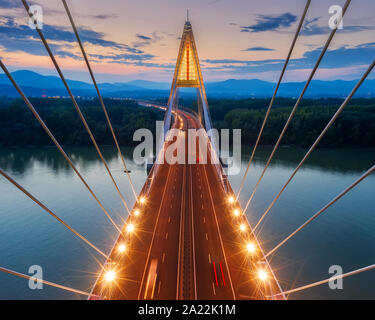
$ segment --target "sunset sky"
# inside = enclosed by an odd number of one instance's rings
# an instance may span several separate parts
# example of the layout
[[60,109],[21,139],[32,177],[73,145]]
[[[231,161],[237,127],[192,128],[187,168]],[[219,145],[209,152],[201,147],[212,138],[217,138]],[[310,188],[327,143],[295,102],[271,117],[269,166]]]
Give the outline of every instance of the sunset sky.
[[[118,82],[138,79],[162,81],[171,81],[181,35],[188,7],[202,66],[204,79],[210,81],[232,78],[241,79],[260,79],[276,82],[305,5],[305,0],[128,0],[67,0],[92,63],[99,82]],[[344,19],[344,29],[338,31],[315,79],[329,80],[342,79],[349,80],[358,78],[375,57],[375,0],[353,0]],[[45,74],[56,74],[36,32],[28,27],[28,18],[20,0],[0,0],[0,56],[10,70],[26,69]],[[285,80],[290,81],[305,81],[330,32],[328,21],[330,17],[328,10],[331,5],[343,5],[345,0],[313,0],[308,13],[301,36],[298,40]],[[61,0],[38,0],[27,3],[42,5],[44,12],[44,25],[43,30],[67,77],[72,79],[83,80],[89,79]]]

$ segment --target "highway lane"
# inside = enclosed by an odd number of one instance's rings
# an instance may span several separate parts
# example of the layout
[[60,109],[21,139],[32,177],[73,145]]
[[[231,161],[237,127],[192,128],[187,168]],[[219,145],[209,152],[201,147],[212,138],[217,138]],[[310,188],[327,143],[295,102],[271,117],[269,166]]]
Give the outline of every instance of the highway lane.
[[[138,297],[141,285],[149,255],[152,241],[158,237],[156,228],[158,219],[162,210],[162,205],[164,202],[160,200],[167,194],[169,184],[168,181],[178,181],[176,176],[172,178],[176,173],[176,168],[166,163],[153,168],[155,175],[149,191],[146,190],[146,185],[142,188],[141,195],[148,193],[144,204],[136,204],[132,212],[139,209],[140,213],[137,217],[134,214],[128,218],[122,230],[124,232],[119,237],[110,254],[110,258],[105,266],[102,266],[101,271],[91,293],[100,295],[104,299],[137,299]],[[105,276],[108,271],[114,271],[116,275],[115,281],[110,283],[106,281]],[[174,124],[175,128],[181,125],[177,116]],[[128,232],[128,227],[130,224],[134,226],[134,232]],[[119,247],[124,244],[126,248],[125,252],[120,252]],[[167,217],[166,221],[169,220],[171,225],[176,223]],[[178,195],[175,200],[178,204]],[[150,176],[153,176],[151,171]],[[177,183],[174,187],[177,188]]]
[[[186,166],[182,164],[175,164],[170,165],[171,171],[170,177],[166,180],[164,190],[164,196],[160,199],[161,202],[158,214],[160,216],[156,223],[155,228],[154,236],[149,249],[149,254],[147,258],[142,279],[139,290],[138,299],[176,299],[177,295],[177,287],[179,282],[178,263],[180,255],[180,241],[181,217],[185,212],[184,200],[186,190],[184,181],[186,177]],[[147,292],[152,284],[148,276],[149,274],[152,261],[156,261],[157,264],[158,274],[154,293],[150,295]],[[184,120],[178,118],[176,128],[185,128]],[[176,143],[176,147],[183,142],[180,138]]]
[[[255,260],[260,257],[260,251],[251,254],[245,250],[248,241],[257,242],[251,235],[250,228],[244,216],[233,216],[234,205],[228,203],[228,195],[233,193],[229,185],[226,191],[221,181],[222,177],[215,166],[211,164],[187,164],[187,133],[184,140],[178,140],[177,145],[185,142],[185,164],[164,164],[154,168],[155,175],[146,204],[138,206],[141,212],[139,216],[132,216],[124,227],[125,236],[120,238],[111,254],[111,262],[104,269],[115,269],[118,276],[114,283],[104,283],[99,279],[93,291],[111,299],[219,299],[227,300],[238,299],[264,299],[264,293],[279,292],[276,281],[263,282],[256,278],[259,267]],[[179,111],[173,126],[186,132],[188,128],[197,129],[202,126],[197,119],[189,113]],[[126,243],[128,248],[126,253],[120,253],[115,249],[122,243]],[[133,233],[127,234],[128,223],[134,223],[135,229]],[[239,227],[243,223],[248,230],[241,231]]]

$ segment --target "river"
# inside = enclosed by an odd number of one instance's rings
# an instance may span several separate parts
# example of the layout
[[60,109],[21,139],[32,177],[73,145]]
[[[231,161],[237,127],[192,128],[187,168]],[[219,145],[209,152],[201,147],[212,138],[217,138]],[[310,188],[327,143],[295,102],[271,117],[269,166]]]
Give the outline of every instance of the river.
[[[284,290],[330,277],[329,266],[338,265],[346,272],[375,263],[375,176],[373,174],[278,250],[271,260],[271,264]],[[44,279],[83,290],[89,291],[103,260],[7,181],[0,178],[0,265],[26,274],[30,266],[39,264],[42,268]],[[69,166],[55,148],[1,148],[0,153],[0,167],[63,219],[105,252],[109,251],[116,239],[116,232],[98,205]],[[375,149],[317,149],[298,173],[262,224],[259,235],[264,251],[268,251],[374,164]],[[70,147],[65,149],[79,170],[119,225],[126,216],[126,212],[116,191],[94,149],[87,147]],[[247,212],[250,222],[253,226],[285,182],[307,150],[296,148],[280,148],[270,166]],[[343,280],[343,290],[332,290],[326,285],[290,295],[290,299],[375,299],[375,270]],[[27,280],[0,273],[0,299],[84,299],[84,297],[46,286],[41,290],[30,290]],[[134,201],[121,161],[112,147],[102,147],[104,156],[128,203],[132,205]],[[272,148],[262,146],[257,152],[240,200],[243,206],[253,189]],[[125,147],[124,152],[136,189],[140,190],[146,178],[146,169],[132,162],[132,150]],[[242,175],[249,159],[249,151],[244,146],[242,160]],[[229,177],[235,191],[239,189],[241,175]]]

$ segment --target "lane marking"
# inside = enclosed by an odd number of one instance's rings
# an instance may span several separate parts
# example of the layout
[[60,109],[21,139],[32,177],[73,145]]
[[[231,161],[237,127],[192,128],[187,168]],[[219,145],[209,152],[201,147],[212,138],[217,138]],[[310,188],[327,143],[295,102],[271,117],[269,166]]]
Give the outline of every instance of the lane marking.
[[194,214],[193,195],[193,191],[192,187],[193,183],[192,178],[192,168],[190,165],[190,190],[191,210],[191,214],[192,234],[192,242],[193,260],[194,288],[195,292],[194,290],[195,295],[194,297],[195,301],[197,298],[197,294],[196,275],[196,266],[195,247],[195,243],[194,218]]
[[203,223],[206,223],[206,220],[204,216],[203,219]]
[[209,264],[211,264],[211,257],[209,253],[208,256]]
[[169,215],[168,222],[169,224],[171,220],[171,217]]
[[164,263],[166,255],[167,254],[163,253],[162,258],[162,263]]
[[168,231],[165,236],[166,241],[168,238]]
[[[145,276],[146,275],[146,271],[148,264],[155,236],[158,223],[161,211],[164,198],[167,188],[168,183],[166,183],[164,188],[161,200],[160,205],[158,212],[157,218],[155,222],[155,225],[151,241],[149,248],[145,266],[144,270],[140,284],[140,287],[138,295],[138,300],[140,300],[141,294]],[[167,177],[166,181],[168,181],[169,176],[171,172],[171,166],[169,166],[168,171]]]
[[212,282],[212,284],[213,294],[216,295],[216,292],[214,282]]
[[183,247],[182,246],[183,230],[184,216],[183,212],[185,200],[185,194],[186,182],[185,184],[186,178],[186,173],[187,169],[185,165],[184,167],[183,172],[183,181],[181,191],[181,200],[180,219],[179,241],[178,258],[177,275],[176,296],[176,300],[179,300],[179,295],[180,275],[180,264],[182,255],[182,251]]
[[161,283],[161,281],[159,281],[158,290],[158,295],[160,293]]
[[221,235],[217,217],[216,210],[215,208],[211,190],[211,187],[210,187],[207,173],[206,168],[207,167],[203,166],[204,171],[207,185],[208,185],[208,189],[212,207],[213,209],[215,220],[219,237],[222,250],[226,266],[228,274],[229,280],[230,285],[234,300],[236,300],[236,298],[230,273],[230,271],[228,265],[226,254],[224,248],[223,241]]

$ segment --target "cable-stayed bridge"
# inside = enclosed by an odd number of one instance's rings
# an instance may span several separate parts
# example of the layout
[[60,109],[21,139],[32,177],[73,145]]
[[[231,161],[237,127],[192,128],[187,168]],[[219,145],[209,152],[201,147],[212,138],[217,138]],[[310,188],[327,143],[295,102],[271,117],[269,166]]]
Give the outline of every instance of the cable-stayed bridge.
[[[171,164],[166,161],[155,161],[141,192],[137,195],[114,131],[86,52],[66,0],[62,1],[95,88],[134,196],[135,204],[133,208],[127,203],[105,160],[85,118],[41,29],[36,30],[47,51],[100,158],[124,206],[124,214],[128,216],[121,227],[116,224],[108,211],[54,136],[53,129],[48,127],[1,60],[0,65],[33,114],[65,159],[95,200],[118,234],[118,238],[109,254],[104,252],[83,235],[59,217],[4,171],[0,169],[1,175],[97,253],[106,258],[91,293],[42,280],[46,284],[87,296],[91,299],[250,299],[286,299],[288,294],[373,269],[375,265],[365,266],[334,278],[324,280],[301,287],[283,291],[268,260],[277,250],[322,214],[332,205],[375,171],[373,166],[327,204],[323,204],[320,210],[268,252],[264,252],[258,240],[260,225],[289,184],[375,66],[375,59],[312,145],[255,226],[249,224],[246,214],[256,192],[306,91],[334,37],[337,29],[332,30],[310,75],[278,138],[252,193],[243,208],[238,200],[243,188],[266,123],[298,38],[311,2],[307,1],[275,89],[238,191],[233,191],[224,171],[215,140],[209,137],[212,124],[192,26],[188,15],[184,26],[168,103],[164,106],[147,103],[152,107],[165,109],[164,128],[165,139],[157,151],[156,160],[165,160],[170,145],[175,144],[176,149],[185,149],[184,163]],[[197,113],[178,107],[178,90],[183,87],[196,88],[198,104]],[[193,152],[188,142],[188,129],[200,130],[204,134],[195,136]],[[0,265],[0,271],[27,279],[31,277]],[[36,20],[26,0],[22,0],[25,9],[37,26]],[[168,139],[173,129],[178,130],[177,140]],[[344,16],[351,2],[347,0],[343,9]],[[207,161],[202,161],[202,154],[207,150]],[[203,148],[200,140],[204,140],[208,143]]]

